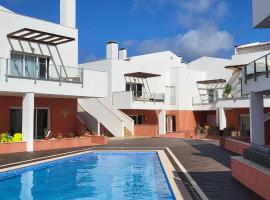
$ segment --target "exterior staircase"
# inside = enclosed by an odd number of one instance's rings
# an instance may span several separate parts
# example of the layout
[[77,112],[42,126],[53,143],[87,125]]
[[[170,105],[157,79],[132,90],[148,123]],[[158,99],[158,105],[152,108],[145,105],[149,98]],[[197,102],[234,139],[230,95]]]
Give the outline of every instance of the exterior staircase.
[[[103,98],[97,99],[99,98],[86,98],[84,99],[78,99],[78,107],[81,109],[80,114],[85,117],[81,117],[85,124],[88,128],[92,126],[93,126],[93,120],[90,120],[90,118],[94,118],[97,122],[101,123],[106,129],[116,137],[120,137],[131,136],[133,135],[134,127],[134,121],[128,116],[124,113],[117,109],[112,106],[107,99]],[[88,115],[88,117],[84,116]]]

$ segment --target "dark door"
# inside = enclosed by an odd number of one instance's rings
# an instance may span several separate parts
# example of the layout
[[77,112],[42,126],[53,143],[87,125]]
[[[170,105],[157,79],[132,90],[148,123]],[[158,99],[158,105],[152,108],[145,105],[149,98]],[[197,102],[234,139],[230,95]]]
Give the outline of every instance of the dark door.
[[176,132],[176,116],[172,116],[172,131],[175,132]]
[[44,139],[45,137],[45,132],[48,128],[48,110],[46,109],[36,109],[35,114],[35,123],[36,121],[34,129],[35,135],[35,139]]
[[39,69],[39,78],[44,78],[45,80],[46,76],[46,71],[47,59],[45,58],[39,58],[39,65],[38,63],[39,67],[38,65]]
[[10,112],[10,131],[12,134],[17,133],[22,133],[22,110],[20,109],[11,109]]

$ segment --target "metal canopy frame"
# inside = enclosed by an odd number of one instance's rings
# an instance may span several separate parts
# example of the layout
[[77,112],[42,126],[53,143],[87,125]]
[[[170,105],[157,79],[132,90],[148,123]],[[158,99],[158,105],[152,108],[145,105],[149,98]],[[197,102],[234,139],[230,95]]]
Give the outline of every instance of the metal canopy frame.
[[225,66],[225,69],[238,70],[242,70],[243,66],[239,65],[232,65],[230,66]]
[[226,80],[224,79],[212,79],[214,80],[209,80],[197,81],[197,84],[217,84],[226,83]]
[[135,73],[130,73],[124,74],[124,76],[128,77],[141,78],[145,78],[143,79],[157,77],[161,76],[160,74],[156,74],[141,72],[133,72]]
[[73,41],[76,39],[74,38],[73,38],[56,34],[46,32],[32,29],[28,28],[24,28],[8,34],[7,37],[13,39],[19,40],[32,42],[44,44],[48,45],[52,45],[54,46]]

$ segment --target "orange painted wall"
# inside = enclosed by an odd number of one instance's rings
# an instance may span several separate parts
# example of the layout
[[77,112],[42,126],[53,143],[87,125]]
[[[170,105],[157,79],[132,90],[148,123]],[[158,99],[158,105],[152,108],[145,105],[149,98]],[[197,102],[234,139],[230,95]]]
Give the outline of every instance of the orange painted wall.
[[[50,120],[52,132],[57,133],[62,133],[66,134],[69,132],[73,132],[74,130],[75,124],[76,122],[75,117],[77,113],[77,99],[52,98],[35,98],[35,107],[48,107],[50,108],[50,112],[51,120]],[[22,97],[0,96],[0,132],[9,131],[9,111],[10,107],[21,107],[22,105]],[[69,109],[69,114],[65,117],[63,113],[64,108],[65,109]]]
[[265,199],[269,200],[270,198],[269,186],[270,184],[270,178],[269,174],[264,173],[261,171],[237,160],[232,157],[231,160],[231,165],[232,177],[236,179],[250,189],[258,194]]
[[137,136],[145,136],[154,137],[158,135],[158,125],[146,124],[142,124],[144,125],[134,125],[134,135]]
[[187,131],[193,132],[196,125],[198,124],[203,125],[207,123],[207,115],[210,114],[215,114],[215,111],[200,111],[182,110],[171,110],[166,112],[167,115],[172,115],[176,116],[176,132]]
[[125,110],[120,110],[123,112],[128,115],[142,115],[144,116],[145,124],[153,124],[157,125],[158,123],[158,115],[159,111],[151,110],[133,110],[123,109]]
[[240,130],[240,115],[243,114],[249,114],[249,109],[247,108],[240,108],[238,109],[234,109],[226,110],[227,127],[233,126],[237,129],[235,130]]
[[[234,109],[226,110],[227,127],[230,127],[232,125],[238,130],[240,130],[240,115],[243,114],[249,114],[249,109],[247,108],[236,108],[238,109]],[[269,119],[266,123],[265,121],[265,140],[267,145],[270,145],[270,121]],[[270,108],[265,108],[264,111],[264,113],[266,113],[270,112]]]

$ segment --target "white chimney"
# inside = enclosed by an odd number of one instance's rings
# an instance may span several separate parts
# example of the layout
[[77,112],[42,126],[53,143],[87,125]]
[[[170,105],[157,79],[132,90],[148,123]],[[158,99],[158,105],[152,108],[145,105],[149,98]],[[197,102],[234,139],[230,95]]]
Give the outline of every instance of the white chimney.
[[60,0],[60,23],[61,25],[73,28],[76,28],[76,0]]
[[119,51],[119,59],[125,60],[126,58],[127,60],[127,49],[125,48],[121,48]]
[[108,43],[107,41],[106,50],[106,59],[118,59],[118,43],[114,41],[109,41]]

